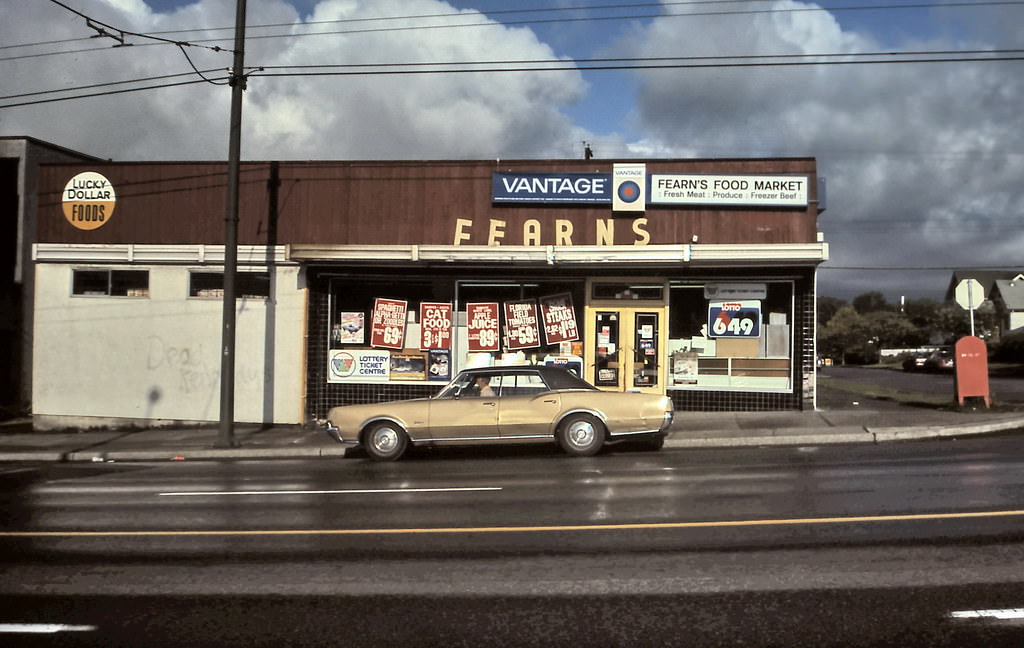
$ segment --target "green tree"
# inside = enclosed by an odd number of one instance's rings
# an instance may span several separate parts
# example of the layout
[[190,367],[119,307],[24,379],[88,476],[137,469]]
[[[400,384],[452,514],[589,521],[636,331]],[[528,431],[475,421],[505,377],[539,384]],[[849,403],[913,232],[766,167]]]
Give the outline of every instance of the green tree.
[[874,312],[885,311],[890,311],[894,309],[887,301],[883,294],[877,291],[872,291],[856,296],[852,302],[853,308],[862,315]]
[[[909,321],[923,333],[923,343],[936,344],[951,344],[963,336],[970,334],[970,312],[953,303],[942,303],[929,299],[910,300],[905,304],[904,311]],[[994,308],[990,301],[986,301],[975,312],[975,334],[982,338],[990,338],[998,329],[998,322]]]
[[928,332],[915,325],[904,313],[888,311],[874,311],[865,316],[870,330],[869,334],[872,338],[877,339],[879,347],[896,348],[920,346],[928,341]]
[[937,314],[942,304],[934,300],[922,298],[918,299],[908,300],[904,306],[904,312],[911,323],[918,328],[930,334],[934,324],[939,319]]
[[846,301],[835,297],[825,296],[820,296],[817,300],[817,323],[824,326],[836,313],[842,307],[848,305]]
[[839,358],[841,363],[854,362],[865,362],[865,356],[870,354],[870,343],[872,343],[872,327],[868,320],[860,314],[851,306],[844,306],[819,330],[818,343],[819,348],[826,355],[833,358]]

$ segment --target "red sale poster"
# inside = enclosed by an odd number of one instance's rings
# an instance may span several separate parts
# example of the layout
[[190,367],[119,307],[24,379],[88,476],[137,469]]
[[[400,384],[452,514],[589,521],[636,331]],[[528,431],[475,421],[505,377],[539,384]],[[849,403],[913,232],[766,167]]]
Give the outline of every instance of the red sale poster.
[[420,314],[421,332],[420,349],[424,351],[430,350],[451,348],[452,310],[452,303],[444,303],[422,302],[420,306]]
[[468,352],[498,352],[500,348],[499,327],[499,303],[471,303],[467,305]]
[[507,341],[506,345],[509,350],[516,350],[540,347],[540,336],[537,318],[537,308],[534,300],[525,300],[504,303],[505,320],[505,329]]
[[540,306],[546,343],[547,345],[578,340],[579,334],[571,293],[559,294],[540,298]]
[[376,298],[372,316],[371,333],[371,346],[381,348],[400,350],[404,348],[404,343],[407,305],[407,301]]

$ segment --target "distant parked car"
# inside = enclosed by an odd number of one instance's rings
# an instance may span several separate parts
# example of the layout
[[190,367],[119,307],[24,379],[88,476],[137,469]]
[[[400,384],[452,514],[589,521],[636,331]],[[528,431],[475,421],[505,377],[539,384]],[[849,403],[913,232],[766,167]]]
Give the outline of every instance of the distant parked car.
[[954,359],[953,354],[949,348],[942,348],[933,351],[921,353],[916,353],[904,360],[902,366],[904,371],[926,371],[933,372],[952,371],[954,368]]
[[947,348],[943,348],[935,351],[928,355],[924,364],[925,371],[952,371],[954,368],[954,357],[952,352]]
[[903,371],[921,371],[925,370],[925,364],[930,354],[924,353],[916,353],[909,356],[903,361],[902,365]]

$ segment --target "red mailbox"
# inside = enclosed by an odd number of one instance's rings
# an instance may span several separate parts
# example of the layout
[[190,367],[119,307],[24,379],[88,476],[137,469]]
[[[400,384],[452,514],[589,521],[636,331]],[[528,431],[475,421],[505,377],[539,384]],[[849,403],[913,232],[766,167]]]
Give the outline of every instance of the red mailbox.
[[962,406],[966,397],[983,397],[986,407],[990,407],[989,385],[987,361],[987,348],[984,342],[978,337],[969,336],[961,339],[955,344],[955,386],[958,403]]

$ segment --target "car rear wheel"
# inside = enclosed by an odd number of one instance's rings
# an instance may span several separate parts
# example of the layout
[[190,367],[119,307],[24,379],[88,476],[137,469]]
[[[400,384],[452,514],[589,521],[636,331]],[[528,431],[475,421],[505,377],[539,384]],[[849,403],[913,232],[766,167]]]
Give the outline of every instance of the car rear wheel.
[[395,461],[403,455],[408,446],[408,436],[397,424],[389,422],[375,424],[365,433],[363,445],[368,455],[376,461]]
[[606,432],[602,423],[593,416],[585,414],[575,414],[566,418],[559,427],[557,435],[558,443],[566,453],[577,456],[591,456],[597,453],[604,443]]

